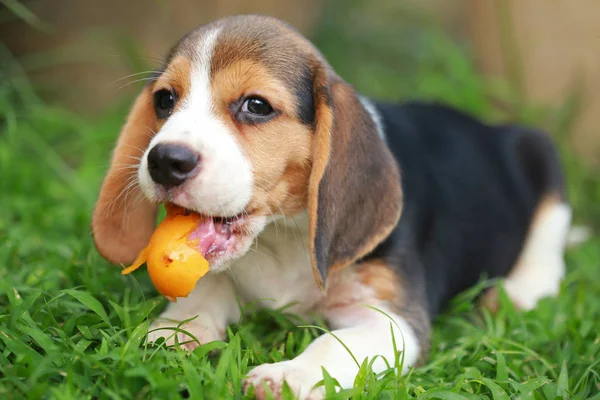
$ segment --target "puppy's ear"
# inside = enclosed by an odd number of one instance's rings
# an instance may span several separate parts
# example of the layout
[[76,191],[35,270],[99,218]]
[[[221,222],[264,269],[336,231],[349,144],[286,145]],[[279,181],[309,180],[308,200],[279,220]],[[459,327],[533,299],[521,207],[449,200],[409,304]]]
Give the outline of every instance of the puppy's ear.
[[92,231],[95,244],[101,255],[110,261],[117,264],[133,262],[139,251],[146,246],[155,226],[157,207],[149,202],[142,193],[137,183],[137,166],[151,139],[151,133],[156,129],[156,118],[153,111],[151,91],[146,87],[136,100],[121,132],[113,154],[110,167],[102,185],[97,203],[92,217]]
[[309,180],[308,200],[309,218],[309,244],[313,269],[318,285],[324,289],[328,271],[345,267],[370,252],[389,235],[399,220],[402,207],[402,196],[399,171],[395,160],[378,132],[374,122],[359,100],[354,90],[326,67],[318,67],[314,75],[315,116],[316,122],[311,173]]

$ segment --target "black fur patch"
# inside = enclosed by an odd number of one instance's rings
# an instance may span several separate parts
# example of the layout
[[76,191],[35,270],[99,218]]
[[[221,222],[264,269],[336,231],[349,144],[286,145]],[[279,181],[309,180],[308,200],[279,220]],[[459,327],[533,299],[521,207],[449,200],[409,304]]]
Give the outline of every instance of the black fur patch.
[[520,253],[537,205],[546,196],[557,195],[564,199],[563,179],[557,155],[548,137],[541,133],[515,126],[491,126],[445,106],[413,103],[400,106],[392,105],[378,105],[388,144],[400,166],[404,198],[403,213],[393,233],[367,257],[385,260],[387,264],[396,268],[399,275],[412,286],[410,292],[419,297],[423,293],[431,318],[443,308],[451,298],[474,284],[484,275],[490,278],[505,276],[514,265]]
[[305,68],[302,73],[300,80],[295,84],[295,93],[297,100],[297,114],[300,121],[304,124],[312,126],[315,120],[315,112],[313,84],[313,78],[309,68]]

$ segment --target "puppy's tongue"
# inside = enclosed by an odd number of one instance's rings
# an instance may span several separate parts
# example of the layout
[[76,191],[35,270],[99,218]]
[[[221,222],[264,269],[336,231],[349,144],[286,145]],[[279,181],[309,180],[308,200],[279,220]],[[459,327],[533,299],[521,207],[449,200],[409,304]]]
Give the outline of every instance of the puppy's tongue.
[[190,234],[188,238],[190,240],[199,240],[198,249],[205,258],[209,255],[215,254],[226,250],[228,244],[231,238],[231,228],[229,223],[220,221],[210,217],[203,217],[199,225]]

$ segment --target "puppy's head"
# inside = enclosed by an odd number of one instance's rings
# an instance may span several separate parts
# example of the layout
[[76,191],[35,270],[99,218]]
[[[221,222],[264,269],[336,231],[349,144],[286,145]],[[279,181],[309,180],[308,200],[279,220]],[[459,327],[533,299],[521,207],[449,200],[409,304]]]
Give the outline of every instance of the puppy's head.
[[322,285],[329,269],[346,265],[367,253],[391,231],[400,216],[401,198],[398,170],[372,119],[352,89],[337,76],[310,42],[282,22],[268,17],[241,16],[224,19],[197,29],[182,39],[172,51],[157,79],[145,87],[137,99],[119,138],[93,217],[93,232],[96,245],[101,254],[113,263],[129,263],[147,243],[154,228],[157,204],[168,201],[204,215],[204,222],[191,234],[200,239],[200,249],[211,263],[211,269],[218,270],[247,251],[254,239],[273,217],[293,215],[308,208],[311,258],[317,282]]

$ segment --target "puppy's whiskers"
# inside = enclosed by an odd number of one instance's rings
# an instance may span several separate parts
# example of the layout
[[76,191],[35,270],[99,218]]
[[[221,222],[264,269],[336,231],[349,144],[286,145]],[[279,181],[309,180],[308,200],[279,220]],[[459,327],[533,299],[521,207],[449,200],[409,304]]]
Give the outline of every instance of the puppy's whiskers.
[[147,71],[143,71],[127,75],[112,82],[112,84],[114,84],[133,77],[146,74],[150,74],[159,76],[160,75],[160,71],[153,70],[149,70]]

